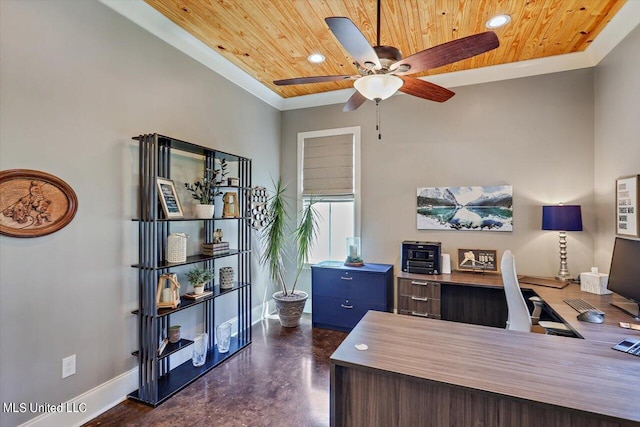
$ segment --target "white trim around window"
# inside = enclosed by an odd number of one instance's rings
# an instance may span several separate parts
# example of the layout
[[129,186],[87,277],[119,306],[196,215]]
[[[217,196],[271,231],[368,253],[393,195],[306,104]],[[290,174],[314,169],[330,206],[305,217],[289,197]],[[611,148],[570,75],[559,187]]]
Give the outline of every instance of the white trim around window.
[[354,163],[354,208],[355,212],[354,219],[354,228],[356,237],[361,237],[361,184],[360,182],[361,168],[360,147],[361,131],[360,126],[350,127],[302,132],[297,133],[297,197],[298,213],[302,207],[302,179],[303,153],[304,143],[305,139],[335,136],[340,135],[351,135],[353,139],[353,143],[354,151],[353,155]]

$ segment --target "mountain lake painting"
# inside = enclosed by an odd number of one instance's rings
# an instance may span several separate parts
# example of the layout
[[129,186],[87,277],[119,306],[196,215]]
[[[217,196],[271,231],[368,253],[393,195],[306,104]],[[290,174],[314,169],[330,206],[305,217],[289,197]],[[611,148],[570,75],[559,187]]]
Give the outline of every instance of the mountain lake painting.
[[510,231],[513,226],[513,187],[508,185],[496,186],[446,187],[430,187],[417,189],[417,229],[442,230]]

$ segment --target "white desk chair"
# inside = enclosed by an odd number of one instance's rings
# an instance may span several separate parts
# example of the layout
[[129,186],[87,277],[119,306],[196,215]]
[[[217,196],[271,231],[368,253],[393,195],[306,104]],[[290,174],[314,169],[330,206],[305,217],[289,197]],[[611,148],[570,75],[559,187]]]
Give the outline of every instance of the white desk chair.
[[546,330],[546,334],[551,334],[566,335],[570,333],[570,329],[562,323],[544,321],[538,322],[542,310],[543,302],[539,297],[531,297],[530,300],[535,304],[533,315],[530,315],[527,305],[521,292],[516,273],[515,260],[510,250],[508,250],[503,253],[501,264],[501,269],[503,282],[508,308],[508,317],[506,329],[528,332],[532,331],[532,325],[537,324]]

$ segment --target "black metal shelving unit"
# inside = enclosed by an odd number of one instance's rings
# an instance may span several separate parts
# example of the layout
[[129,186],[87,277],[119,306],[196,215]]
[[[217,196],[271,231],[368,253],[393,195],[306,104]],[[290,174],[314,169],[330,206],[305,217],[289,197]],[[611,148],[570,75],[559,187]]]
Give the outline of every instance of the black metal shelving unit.
[[[179,151],[204,156],[203,168],[214,169],[216,160],[224,159],[229,163],[237,163],[239,186],[222,186],[222,188],[237,192],[240,212],[245,216],[249,210],[249,194],[251,187],[251,159],[193,144],[157,134],[147,134],[132,138],[139,142],[139,191],[140,217],[133,220],[138,223],[139,235],[139,262],[132,266],[139,270],[139,308],[132,313],[138,316],[139,349],[131,354],[137,357],[139,366],[139,389],[128,396],[132,399],[155,407],[251,343],[251,254],[250,217],[199,219],[192,218],[166,219],[159,204],[156,182],[157,178],[171,178],[171,156],[173,151]],[[185,265],[200,263],[207,268],[215,268],[215,260],[228,257],[237,257],[236,281],[232,289],[222,290],[212,281],[205,289],[214,292],[210,295],[196,300],[182,298],[179,306],[174,309],[156,309],[157,286],[159,277],[173,268]],[[182,263],[166,263],[166,245],[172,222],[199,221],[203,222],[205,236],[211,236],[218,221],[237,221],[237,247],[222,255],[208,256],[199,254],[190,256]],[[203,305],[203,324],[209,338],[209,349],[205,365],[195,368],[189,360],[172,368],[169,355],[193,345],[193,341],[184,338],[174,344],[168,344],[162,353],[158,355],[159,337],[169,326],[171,313]],[[237,295],[237,335],[232,337],[229,353],[220,354],[215,343],[215,302],[218,297],[231,294]]]

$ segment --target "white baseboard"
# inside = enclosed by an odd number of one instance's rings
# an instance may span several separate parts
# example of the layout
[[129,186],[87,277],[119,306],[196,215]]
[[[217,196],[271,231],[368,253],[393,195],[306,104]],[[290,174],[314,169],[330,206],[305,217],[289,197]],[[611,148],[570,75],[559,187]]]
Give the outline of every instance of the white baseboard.
[[47,413],[38,416],[20,425],[20,427],[58,427],[79,426],[87,422],[115,406],[126,399],[126,395],[137,389],[138,385],[138,368],[136,367],[68,401],[63,404],[67,411]]
[[[59,427],[80,426],[110,409],[125,400],[127,395],[138,388],[138,368],[136,367],[64,403],[62,407],[70,409],[68,411],[42,414],[20,425],[19,427]],[[252,325],[263,320],[263,314],[266,304],[262,304],[252,309]],[[172,360],[172,365],[176,366],[189,358],[182,360]]]

